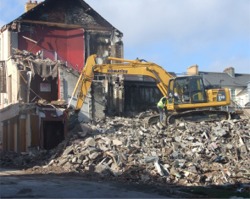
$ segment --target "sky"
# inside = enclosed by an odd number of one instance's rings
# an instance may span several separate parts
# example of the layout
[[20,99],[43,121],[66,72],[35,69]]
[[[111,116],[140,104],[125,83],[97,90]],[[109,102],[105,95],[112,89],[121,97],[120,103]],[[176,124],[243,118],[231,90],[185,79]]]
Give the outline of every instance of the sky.
[[[85,0],[91,7],[116,28],[123,33],[124,51],[124,59],[134,59],[138,58],[153,62],[161,66],[168,72],[185,73],[188,67],[192,65],[198,65],[200,71],[215,72],[221,72],[228,67],[234,67],[236,73],[250,73],[250,0]],[[0,27],[12,21],[24,13],[24,5],[29,0],[0,0]]]

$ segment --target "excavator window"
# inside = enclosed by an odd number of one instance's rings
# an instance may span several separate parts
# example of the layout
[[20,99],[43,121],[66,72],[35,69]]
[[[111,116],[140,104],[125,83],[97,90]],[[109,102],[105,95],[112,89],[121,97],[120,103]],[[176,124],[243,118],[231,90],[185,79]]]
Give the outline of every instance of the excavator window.
[[169,98],[168,102],[171,103],[173,103],[174,89],[174,79],[170,79],[169,83],[168,92]]
[[206,102],[206,97],[205,88],[202,80],[201,77],[193,77],[191,78],[190,79],[190,92],[191,102],[194,103],[201,103]]
[[206,100],[206,95],[202,79],[198,76],[196,77],[190,76],[187,76],[183,77],[178,77],[171,81],[170,79],[169,88],[169,92],[170,98],[174,99],[174,103],[177,104],[199,103],[205,102]]

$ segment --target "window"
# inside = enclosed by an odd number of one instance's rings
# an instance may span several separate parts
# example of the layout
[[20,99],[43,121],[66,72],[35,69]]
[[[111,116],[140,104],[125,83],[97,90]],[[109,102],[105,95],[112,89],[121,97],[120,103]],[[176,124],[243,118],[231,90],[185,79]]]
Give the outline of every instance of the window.
[[201,103],[206,101],[206,96],[204,86],[202,80],[203,79],[197,78],[192,78],[190,81],[190,91],[193,104],[194,103]]
[[9,75],[8,78],[8,95],[9,103],[12,103],[12,75]]
[[194,77],[188,76],[190,77],[180,77],[175,79],[174,86],[174,94],[177,99],[178,99],[178,103],[202,103],[206,101],[206,97],[205,90],[204,88],[202,79],[199,77]]
[[235,89],[230,88],[232,89],[230,89],[231,93],[231,99],[234,100],[235,100],[235,95],[236,97],[235,93]]
[[0,93],[6,93],[6,68],[5,61],[0,61]]

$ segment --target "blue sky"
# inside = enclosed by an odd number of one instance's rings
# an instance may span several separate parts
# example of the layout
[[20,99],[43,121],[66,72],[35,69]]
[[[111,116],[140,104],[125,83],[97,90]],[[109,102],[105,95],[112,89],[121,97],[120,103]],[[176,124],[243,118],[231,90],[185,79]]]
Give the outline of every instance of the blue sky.
[[[114,26],[121,31],[124,35],[123,39],[124,43],[124,58],[131,59],[139,58],[154,62],[162,66],[169,72],[183,73],[191,65],[197,64],[200,71],[207,71],[222,72],[225,68],[234,66],[236,73],[250,73],[250,0],[85,0],[88,4]],[[0,0],[0,27],[21,15],[24,11],[24,4],[29,0]]]

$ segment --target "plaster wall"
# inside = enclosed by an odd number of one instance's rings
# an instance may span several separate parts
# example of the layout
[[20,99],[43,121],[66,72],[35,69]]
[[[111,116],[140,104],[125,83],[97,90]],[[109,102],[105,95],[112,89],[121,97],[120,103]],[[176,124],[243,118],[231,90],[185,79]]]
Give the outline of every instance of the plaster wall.
[[[73,109],[76,105],[77,99],[77,91],[76,93],[72,98],[72,96],[75,86],[79,77],[79,74],[73,72],[67,68],[65,68],[61,67],[60,70],[59,74],[60,78],[60,98],[65,100],[68,104],[69,102]],[[80,112],[79,113],[79,121],[89,121],[92,117],[90,113],[91,95],[90,97],[90,93],[86,98],[82,108]]]
[[6,107],[10,104],[14,104],[18,102],[19,83],[19,73],[15,64],[12,59],[8,59],[6,62],[6,93],[0,93],[1,100],[0,101],[0,108],[2,108]]
[[0,34],[0,40],[1,40],[0,44],[1,42],[0,47],[1,47],[0,52],[0,60],[7,60],[9,58],[11,50],[10,43],[10,33],[7,29],[1,33]]
[[6,62],[6,71],[7,89],[7,105],[10,104],[17,103],[18,101],[18,97],[17,97],[19,90],[19,73],[17,69],[16,64],[12,61],[14,60],[10,59]]

